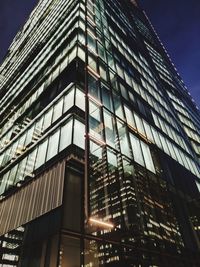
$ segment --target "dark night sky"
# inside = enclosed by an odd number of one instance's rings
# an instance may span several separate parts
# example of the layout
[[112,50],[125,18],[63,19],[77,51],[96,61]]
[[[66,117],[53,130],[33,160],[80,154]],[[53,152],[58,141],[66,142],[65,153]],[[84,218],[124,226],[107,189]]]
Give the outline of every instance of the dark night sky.
[[[140,0],[140,1],[156,30],[160,38],[167,50],[171,58],[192,95],[199,107],[200,107],[200,93],[199,95],[200,87],[200,39],[200,0],[191,0],[187,1],[181,0],[170,0],[166,1],[162,0]],[[0,0],[0,62],[2,61],[8,47],[17,32],[24,23],[29,14],[37,2],[37,0],[20,0],[16,1],[10,0]]]
[[189,90],[196,103],[200,108],[200,1],[198,0],[161,0],[139,0],[146,13],[150,19],[157,33],[160,38],[178,71]]
[[10,44],[18,31],[24,24],[29,15],[38,1],[36,0],[0,0],[0,63],[1,63],[3,59]]

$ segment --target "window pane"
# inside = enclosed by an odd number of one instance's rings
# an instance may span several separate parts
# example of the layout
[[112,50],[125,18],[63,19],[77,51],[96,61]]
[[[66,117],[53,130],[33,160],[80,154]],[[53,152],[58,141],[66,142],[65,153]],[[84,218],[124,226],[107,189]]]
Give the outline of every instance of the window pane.
[[95,37],[91,36],[93,35],[88,34],[88,45],[89,49],[90,49],[96,53],[96,44]]
[[7,185],[8,178],[10,173],[10,171],[8,171],[8,172],[4,174],[3,178],[0,185],[0,196],[3,192],[4,194],[5,189]]
[[17,172],[16,179],[16,183],[23,180],[24,178],[25,169],[26,165],[27,157],[26,157],[21,161],[20,161]]
[[85,128],[84,124],[77,120],[75,120],[74,125],[74,141],[73,143],[78,146],[84,149],[85,145],[85,137],[84,139],[85,132]]
[[85,109],[85,95],[81,90],[77,89],[76,88],[76,93],[75,100],[76,98],[75,103],[75,105],[84,111]]
[[35,127],[35,129],[39,131],[40,132],[42,132],[43,128],[43,124],[44,116],[42,117],[41,118],[37,120]]
[[115,170],[117,167],[117,156],[112,150],[108,149],[107,152],[108,168],[110,172]]
[[101,78],[107,81],[107,72],[105,64],[100,63],[99,70],[100,70],[100,74]]
[[43,124],[44,129],[48,128],[51,124],[52,116],[53,112],[53,108],[52,108],[48,110],[46,114],[45,112],[44,121],[44,126]]
[[122,108],[121,101],[120,97],[119,97],[116,95],[114,95],[114,103],[115,111],[116,115],[123,119],[124,119],[123,111]]
[[39,167],[43,164],[44,164],[46,156],[46,153],[48,140],[47,139],[42,143],[41,143],[38,149],[38,151],[36,161],[35,169]]
[[133,117],[133,113],[131,111],[128,107],[124,106],[125,113],[126,115],[127,123],[132,127],[135,129],[136,127],[135,122]]
[[116,136],[116,132],[114,126],[114,119],[109,112],[108,112],[104,110],[104,121],[105,127],[104,125],[105,129],[106,141],[107,144],[115,148],[115,144],[117,143]]
[[89,123],[90,133],[95,137],[101,139],[102,137],[102,132],[103,128],[102,126],[101,119],[100,108],[96,104],[91,101],[89,103]]
[[3,153],[1,156],[0,154],[0,166],[1,166],[3,159],[3,155],[4,157]]
[[30,153],[27,159],[25,171],[24,175],[26,176],[26,175],[30,176],[28,175],[32,175],[32,173],[35,168],[35,161],[37,152],[37,148],[33,150],[34,151]]
[[161,144],[159,136],[157,130],[154,130],[156,129],[152,127],[152,129],[151,127],[152,131],[154,139],[154,140],[157,146],[163,150],[162,144]]
[[63,99],[60,100],[60,101],[55,104],[53,112],[53,121],[52,122],[56,121],[62,114],[63,106]]
[[74,94],[75,90],[73,89],[69,91],[68,91],[64,98],[64,112],[65,112],[71,108],[74,104]]
[[[78,57],[84,61],[85,61],[85,51],[80,47],[78,47]],[[80,40],[83,42],[84,42],[84,40]]]
[[127,131],[125,125],[121,123],[118,120],[117,124],[119,137],[121,150],[122,153],[127,156],[130,157],[130,151],[129,144],[127,136]]
[[153,138],[150,126],[149,125],[149,124],[144,121],[143,122],[144,126],[147,138],[153,142]]
[[9,148],[4,152],[3,157],[2,163],[1,166],[4,166],[11,158],[10,152],[12,148],[11,146],[10,148]]
[[47,155],[47,161],[57,154],[58,150],[58,146],[59,140],[60,130],[57,130],[54,134],[50,136],[49,141]]
[[77,53],[77,47],[76,47],[70,52],[69,57],[69,63],[76,57]]
[[14,181],[15,179],[18,166],[19,165],[16,165],[11,169],[8,182],[7,186],[6,190],[7,189],[14,184]]
[[106,88],[103,84],[101,88],[102,92],[102,101],[104,106],[110,110],[113,111],[113,108],[111,96],[109,89],[107,88]]
[[105,54],[105,50],[103,46],[98,42],[98,53],[100,57],[104,60],[106,59]]
[[72,120],[71,120],[65,124],[65,125],[61,127],[61,131],[60,140],[59,151],[61,151],[71,144],[72,142]]
[[98,242],[94,240],[85,240],[84,248],[85,250],[85,266],[91,266],[98,267],[102,266],[102,262],[104,258],[105,257],[100,257],[101,253],[99,253],[100,247],[102,248],[103,246],[103,244],[98,241]]
[[140,144],[140,140],[136,137],[134,135],[130,134],[130,139],[133,152],[134,160],[138,163],[143,166],[145,166],[144,164],[144,160],[142,154],[142,152]]
[[155,170],[152,158],[150,151],[149,146],[143,142],[141,142],[141,145],[144,158],[146,166],[147,169],[155,173]]
[[160,138],[160,139],[164,152],[170,155],[171,155],[167,145],[166,142],[166,138],[164,138],[162,134],[158,133]]
[[100,95],[99,88],[98,79],[97,79],[93,76],[89,74],[88,75],[88,90],[90,94],[91,95],[95,97],[96,99],[100,99]]
[[88,57],[88,64],[92,70],[93,69],[96,73],[97,71],[97,61],[96,57],[91,54],[89,54]]
[[28,146],[32,141],[34,129],[34,126],[33,126],[28,130],[25,143],[25,146]]
[[124,98],[128,100],[129,100],[128,97],[127,90],[124,85],[120,84],[121,93]]
[[134,113],[134,116],[137,128],[138,132],[143,134],[144,136],[145,134],[145,133],[142,121],[140,117],[138,115]]

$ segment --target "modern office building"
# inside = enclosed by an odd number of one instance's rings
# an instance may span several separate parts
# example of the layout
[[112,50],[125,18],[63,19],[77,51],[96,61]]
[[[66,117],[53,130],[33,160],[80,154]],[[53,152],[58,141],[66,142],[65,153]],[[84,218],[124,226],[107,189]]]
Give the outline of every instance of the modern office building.
[[169,267],[200,267],[200,113],[169,57],[145,13],[136,1],[130,0],[40,0],[22,29],[15,37],[1,66],[0,73],[0,260],[0,267]]

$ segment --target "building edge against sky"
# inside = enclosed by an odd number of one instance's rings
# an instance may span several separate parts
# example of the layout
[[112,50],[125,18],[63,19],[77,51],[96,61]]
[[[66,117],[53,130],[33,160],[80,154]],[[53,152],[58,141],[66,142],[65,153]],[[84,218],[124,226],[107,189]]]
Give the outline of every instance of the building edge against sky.
[[200,115],[185,86],[155,32],[149,20],[135,0],[122,0],[41,0],[31,14],[24,26],[14,39],[1,66],[0,81],[0,196],[0,266],[42,266],[112,266],[180,266],[200,266],[200,175],[199,171],[200,151]]

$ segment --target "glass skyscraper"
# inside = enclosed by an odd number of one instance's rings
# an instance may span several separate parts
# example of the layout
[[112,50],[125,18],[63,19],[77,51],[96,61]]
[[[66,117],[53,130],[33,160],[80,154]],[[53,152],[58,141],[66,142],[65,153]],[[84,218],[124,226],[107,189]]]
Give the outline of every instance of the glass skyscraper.
[[200,267],[200,113],[145,13],[136,1],[130,0],[40,0],[23,27],[14,39],[0,68],[0,267],[164,267]]

